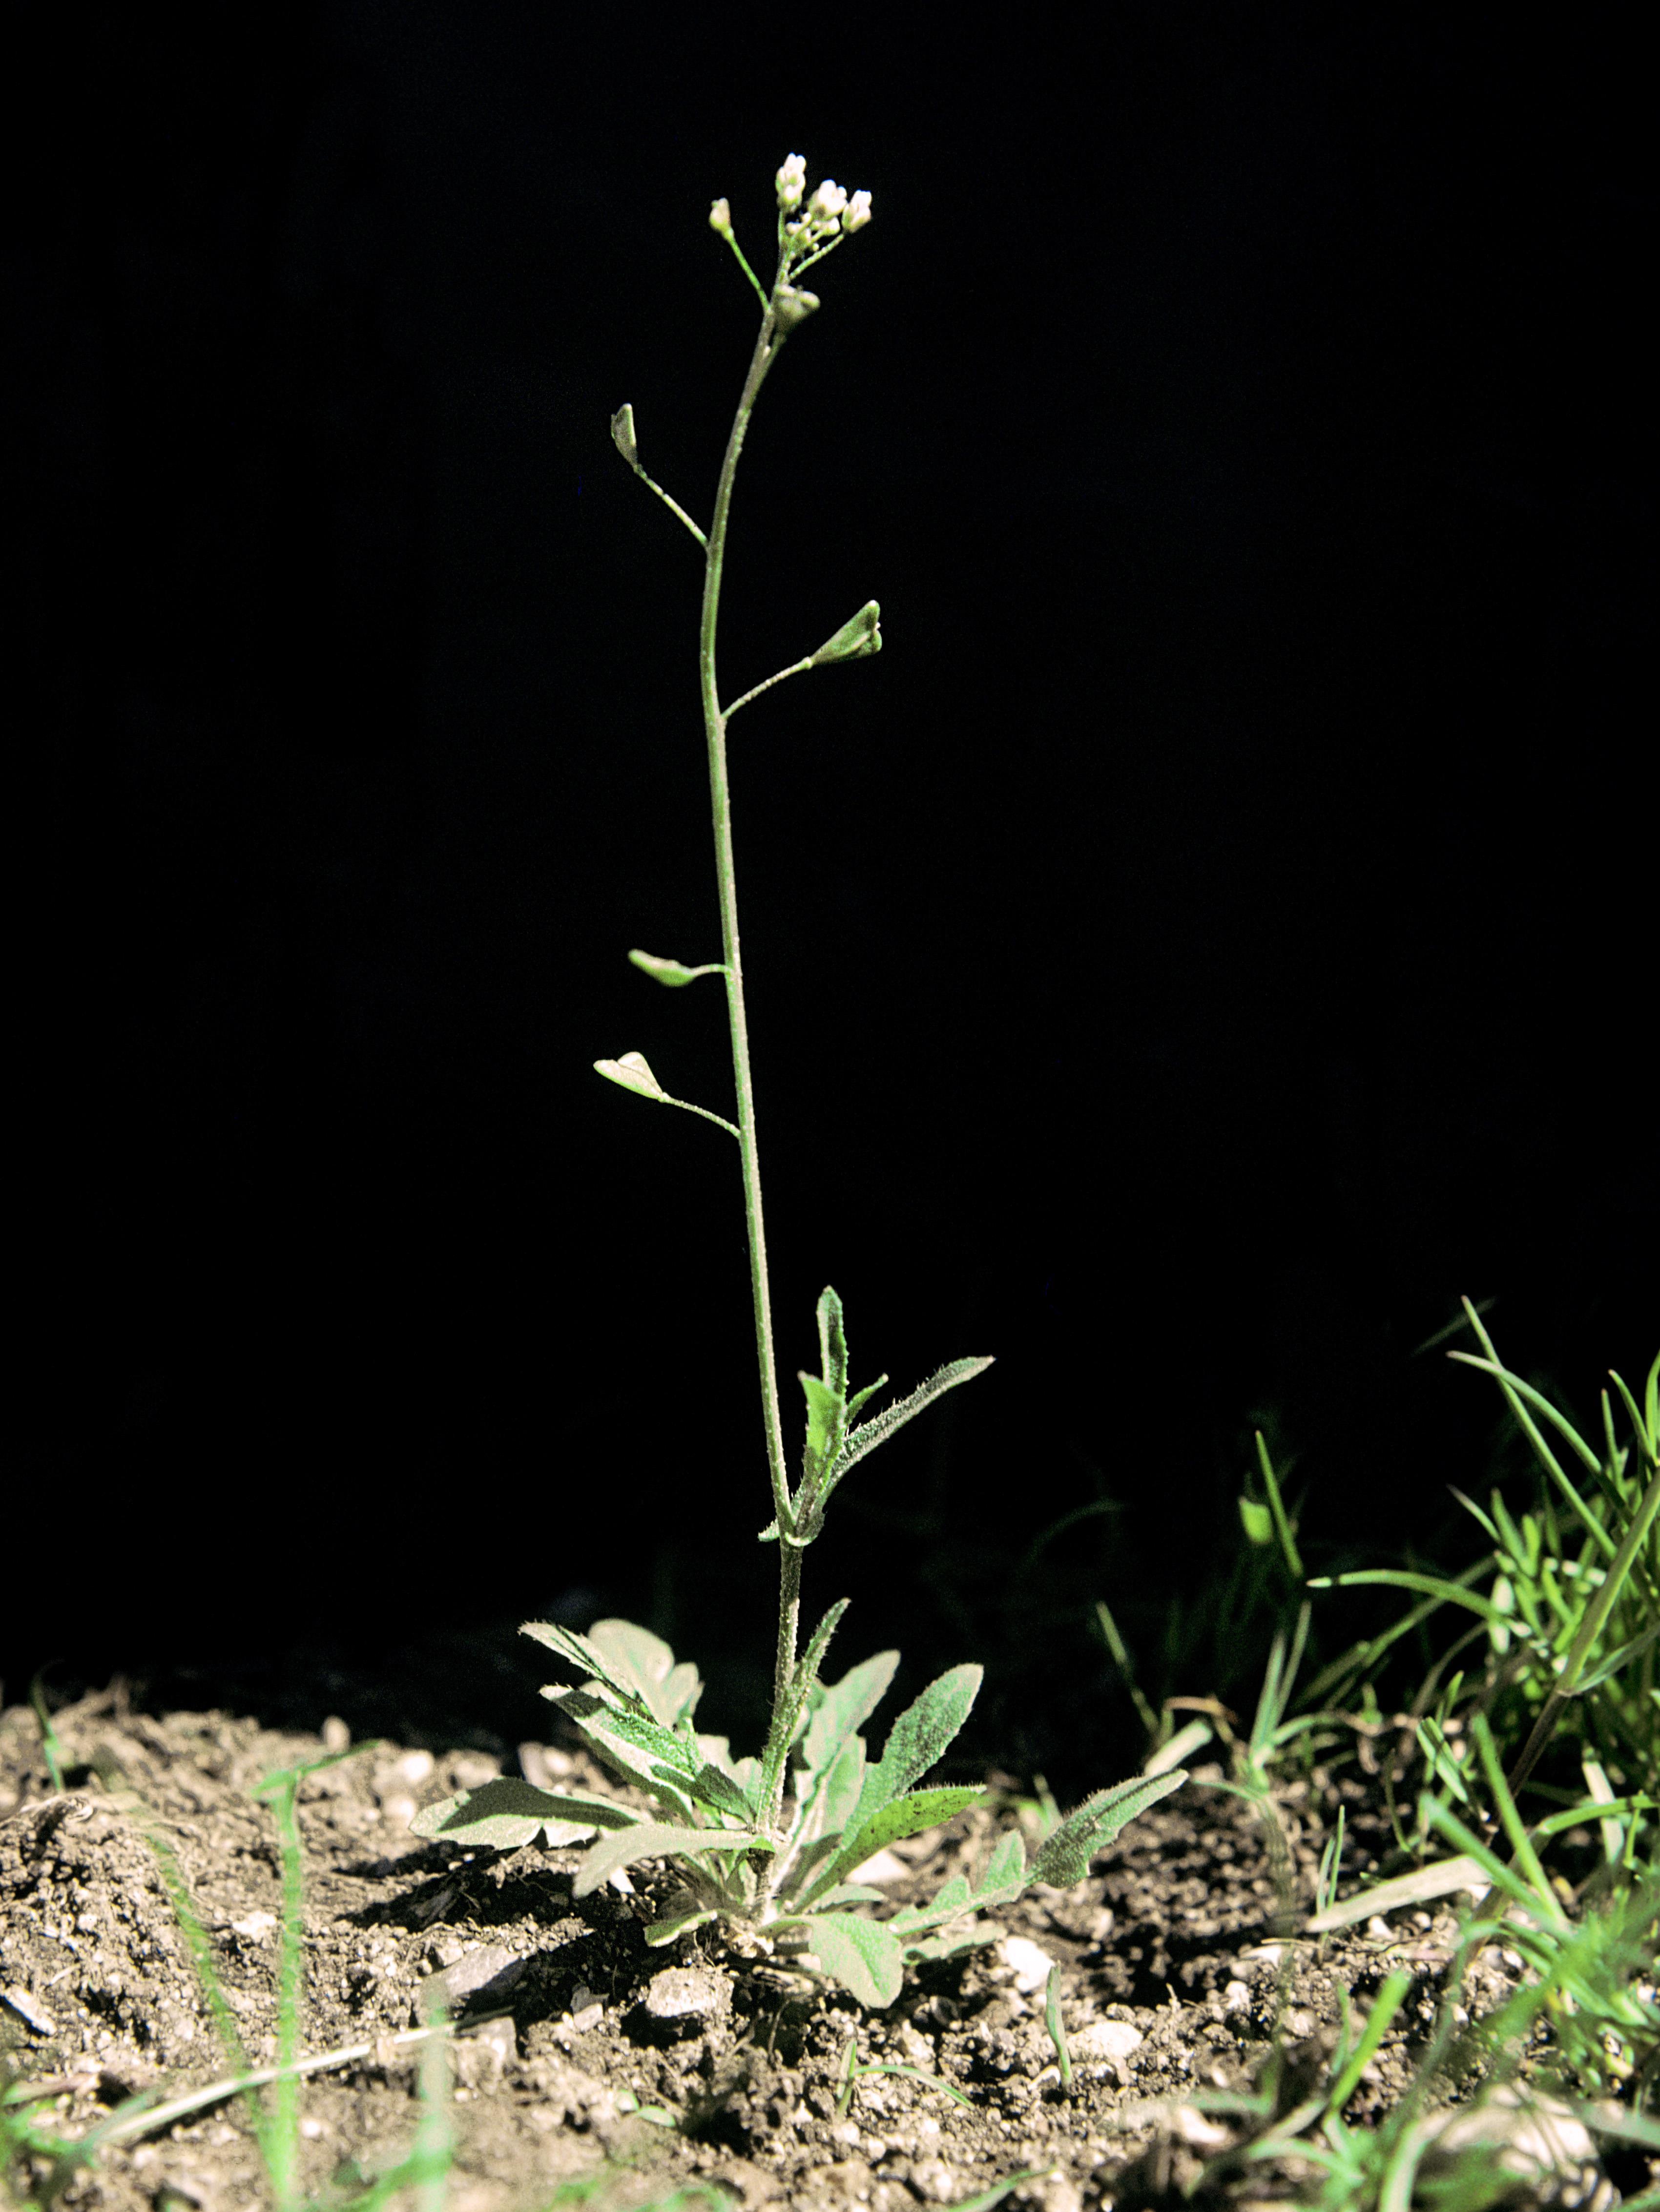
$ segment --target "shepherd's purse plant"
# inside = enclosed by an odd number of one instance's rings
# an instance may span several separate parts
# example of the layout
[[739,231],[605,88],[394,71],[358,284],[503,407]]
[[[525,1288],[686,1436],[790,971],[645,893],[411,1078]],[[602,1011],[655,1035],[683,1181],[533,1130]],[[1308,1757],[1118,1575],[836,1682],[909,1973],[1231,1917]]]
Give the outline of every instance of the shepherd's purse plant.
[[833,1604],[799,1652],[802,1562],[838,1486],[856,1464],[936,1399],[992,1364],[986,1357],[954,1360],[883,1412],[867,1411],[888,1378],[853,1389],[841,1301],[827,1288],[817,1305],[819,1372],[800,1374],[806,1429],[796,1479],[788,1471],[777,1376],[738,912],[727,751],[731,717],[787,677],[881,650],[879,606],[871,599],[822,645],[722,706],[716,677],[716,645],[724,560],[736,471],[757,396],[785,343],[820,307],[800,279],[871,222],[871,195],[824,180],[808,195],[805,161],[792,153],[776,173],[777,261],[769,290],[739,248],[727,200],[714,201],[708,217],[759,298],[763,318],[719,477],[708,534],[643,469],[632,406],[623,405],[610,425],[621,457],[691,533],[705,562],[697,664],[708,767],[723,957],[698,966],[635,950],[628,957],[657,983],[679,989],[708,975],[723,979],[733,1056],[736,1121],[669,1094],[639,1052],[596,1062],[598,1073],[645,1099],[696,1114],[737,1141],[746,1222],[762,1408],[773,1513],[761,1540],[779,1547],[778,1624],[769,1724],[759,1757],[733,1758],[726,1739],[696,1732],[697,1673],[648,1631],[623,1621],[600,1621],[586,1638],[556,1624],[525,1624],[576,1674],[575,1685],[545,1687],[607,1769],[648,1801],[649,1814],[599,1796],[501,1778],[424,1810],[417,1832],[484,1848],[591,1841],[574,1883],[579,1896],[646,1859],[672,1860],[680,1884],[647,1935],[658,1946],[711,1922],[748,1935],[874,2006],[896,1999],[907,1959],[941,1956],[988,1938],[973,1913],[1016,1899],[1031,1881],[1069,1887],[1129,1820],[1183,1784],[1181,1770],[1145,1775],[1098,1792],[1053,1828],[1030,1862],[1018,1829],[1001,1837],[977,1886],[958,1876],[932,1899],[878,1922],[860,1910],[882,1895],[854,1877],[882,1847],[946,1822],[983,1795],[973,1787],[917,1788],[964,1726],[982,1680],[978,1666],[958,1666],[933,1683],[891,1725],[880,1758],[870,1758],[860,1730],[889,1686],[899,1655],[884,1651],[828,1684],[819,1672],[848,1600]]

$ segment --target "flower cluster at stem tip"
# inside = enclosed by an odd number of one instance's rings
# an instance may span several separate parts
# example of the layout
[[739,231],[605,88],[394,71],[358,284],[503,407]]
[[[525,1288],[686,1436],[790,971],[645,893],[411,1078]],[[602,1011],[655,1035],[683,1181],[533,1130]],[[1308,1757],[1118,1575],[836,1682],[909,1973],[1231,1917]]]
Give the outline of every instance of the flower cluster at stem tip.
[[871,192],[861,190],[850,194],[829,178],[821,182],[806,203],[805,213],[795,216],[806,193],[806,169],[804,157],[791,153],[777,172],[775,184],[779,210],[787,217],[794,216],[782,224],[784,236],[805,245],[815,243],[838,229],[848,234],[857,230],[872,218]]

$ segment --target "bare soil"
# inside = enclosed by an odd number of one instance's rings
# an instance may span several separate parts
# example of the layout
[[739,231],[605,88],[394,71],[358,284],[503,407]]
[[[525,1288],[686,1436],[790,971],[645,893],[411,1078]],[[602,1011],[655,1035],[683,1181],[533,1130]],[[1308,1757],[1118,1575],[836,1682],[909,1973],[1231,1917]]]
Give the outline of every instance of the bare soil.
[[[408,1834],[414,1808],[501,1771],[501,1760],[474,1749],[434,1754],[381,1743],[307,1779],[298,1802],[305,1860],[304,2051],[368,2051],[301,2083],[303,2183],[312,2192],[374,2173],[406,2152],[415,2127],[417,2045],[389,2044],[443,1999],[459,2024],[451,2062],[457,2139],[453,2212],[497,2212],[546,2203],[558,2185],[614,2169],[616,2204],[644,2204],[694,2180],[718,2185],[741,2205],[901,2208],[965,2201],[1017,2170],[1041,2172],[1010,2201],[1049,2209],[1177,2203],[1229,2130],[1196,2109],[1195,2094],[1253,2085],[1276,2037],[1293,2046],[1287,2103],[1334,2043],[1341,1988],[1362,2008],[1391,1968],[1406,1964],[1418,1984],[1348,2111],[1374,2118],[1398,2094],[1431,2022],[1456,1927],[1450,1912],[1421,1911],[1316,1942],[1287,1933],[1308,1911],[1319,1853],[1341,1801],[1347,1808],[1346,1885],[1384,1849],[1388,1832],[1363,1780],[1314,1776],[1278,1801],[1290,1861],[1272,1861],[1257,1814],[1201,1778],[1132,1826],[1075,1890],[1038,1890],[1001,1914],[994,1945],[921,1972],[885,2014],[697,1935],[655,1951],[642,1937],[667,1870],[574,1901],[572,1851],[464,1852]],[[343,1747],[342,1723],[315,1735],[274,1731],[221,1711],[151,1717],[126,1710],[118,1688],[59,1712],[66,1790],[52,1791],[33,1711],[0,1713],[0,2061],[26,2079],[61,2084],[43,2124],[76,2135],[137,2087],[205,2086],[229,2070],[149,1837],[163,1837],[188,1885],[251,2064],[274,2060],[280,1856],[272,1813],[248,1793],[266,1774]],[[252,2205],[264,2187],[246,2106],[234,2099],[111,2150],[71,2183],[65,2202],[106,2212]],[[884,1887],[897,1905],[982,1865],[1012,1810],[979,1808],[898,1850]],[[574,1741],[522,1748],[525,1771],[610,1787]],[[1057,1960],[1075,2075],[1065,2093],[1044,2022],[1042,1978]],[[1519,1961],[1492,1948],[1463,1993],[1479,2008],[1508,1996]],[[860,2063],[915,2069],[866,2076],[838,2116],[843,2052],[853,2037]],[[1255,2168],[1252,2200],[1295,2192],[1298,2177]],[[1607,2184],[1588,2172],[1561,2202],[1613,2201]]]

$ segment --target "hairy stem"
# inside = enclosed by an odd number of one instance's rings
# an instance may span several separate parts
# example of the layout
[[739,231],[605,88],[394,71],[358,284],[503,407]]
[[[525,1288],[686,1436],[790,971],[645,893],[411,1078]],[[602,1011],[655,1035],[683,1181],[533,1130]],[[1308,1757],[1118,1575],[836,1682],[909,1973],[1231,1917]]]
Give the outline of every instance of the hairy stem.
[[785,1540],[792,1525],[773,1334],[753,1091],[739,937],[726,722],[718,701],[716,640],[727,527],[735,475],[756,398],[782,341],[770,302],[765,313],[723,459],[707,546],[699,652],[700,680],[706,737],[744,1194],[751,1264],[753,1311],[769,1471],[780,1539],[780,1613],[772,1712],[763,1767],[769,1784],[759,1817],[763,1828],[775,1824],[786,1747],[776,1741],[786,1726],[795,1655],[800,1573],[800,1551]]

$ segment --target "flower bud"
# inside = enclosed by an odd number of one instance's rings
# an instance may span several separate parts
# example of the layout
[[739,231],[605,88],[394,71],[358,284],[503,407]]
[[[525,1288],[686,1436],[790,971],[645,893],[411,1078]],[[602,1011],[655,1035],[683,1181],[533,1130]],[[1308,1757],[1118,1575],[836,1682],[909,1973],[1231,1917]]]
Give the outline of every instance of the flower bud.
[[772,304],[775,319],[781,331],[787,332],[795,329],[819,307],[821,301],[815,293],[786,285],[779,285],[775,291]]
[[800,203],[806,189],[806,167],[803,157],[792,153],[776,173],[775,185],[779,208],[786,211],[794,210]]
[[711,206],[708,220],[711,228],[728,239],[733,234],[728,199],[723,197],[714,200]]
[[811,666],[871,655],[881,650],[879,603],[872,599],[812,655]]
[[837,222],[848,204],[848,194],[832,179],[825,179],[816,189],[808,204],[808,215],[819,228],[832,228]]
[[851,233],[861,228],[872,219],[872,195],[868,190],[860,190],[854,193],[841,217],[842,228],[845,233]]
[[632,407],[630,404],[624,404],[611,418],[611,429],[614,442],[623,457],[631,467],[637,469],[640,465]]

